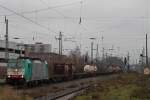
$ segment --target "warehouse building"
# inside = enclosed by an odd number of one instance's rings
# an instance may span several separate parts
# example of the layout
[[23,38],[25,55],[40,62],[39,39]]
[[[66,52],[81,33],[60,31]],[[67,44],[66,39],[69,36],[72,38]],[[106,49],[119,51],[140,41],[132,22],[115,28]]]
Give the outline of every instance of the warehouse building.
[[32,52],[33,53],[51,53],[51,48],[52,48],[51,44],[44,44],[40,42],[38,42],[34,44],[26,44],[25,47],[25,55],[28,56],[28,53]]

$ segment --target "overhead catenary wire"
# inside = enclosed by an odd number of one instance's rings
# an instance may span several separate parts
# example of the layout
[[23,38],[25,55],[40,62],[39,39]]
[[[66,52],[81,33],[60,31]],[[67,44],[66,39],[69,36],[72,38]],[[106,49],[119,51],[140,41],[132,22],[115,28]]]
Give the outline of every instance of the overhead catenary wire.
[[[34,40],[36,40],[34,35],[36,34],[34,33],[36,33],[37,36],[37,34],[44,37],[43,38],[45,37],[42,35],[49,35],[47,33],[43,32],[35,32],[29,30],[22,28],[19,27],[18,29],[18,26],[11,23],[10,22],[9,27],[16,29],[20,31],[18,34],[21,35],[31,33],[31,34],[29,35],[34,34],[33,36],[34,36]],[[33,37],[27,35],[24,35],[24,37],[28,38],[28,39],[33,40]],[[16,37],[20,37],[22,36],[18,36]],[[11,34],[13,34],[12,32]],[[23,32],[22,33],[22,31],[23,31]],[[24,39],[25,39],[26,38],[24,38]]]
[[[10,9],[2,5],[0,5],[0,7],[5,9],[13,13],[14,14],[19,16],[33,23],[34,24],[35,24],[41,27],[47,29],[45,30],[51,31],[55,33],[58,33],[56,32],[55,31],[50,29],[51,28],[45,27],[45,26],[38,23],[29,18],[24,16],[24,15],[21,14],[23,13],[18,13],[13,10]],[[89,34],[90,32],[89,33],[88,31],[82,24],[83,29],[88,32]],[[37,14],[38,11],[39,10],[35,10]],[[61,16],[65,17],[67,16],[63,15]],[[35,12],[34,11],[34,13],[35,13]]]
[[[82,20],[82,13],[83,5],[83,1],[80,1],[80,6],[81,4],[80,9],[80,13],[79,20],[79,24],[81,24]],[[55,9],[53,9],[53,10],[62,16],[64,17],[62,18],[69,18],[69,17],[63,14],[57,10]],[[46,3],[42,0],[40,0],[41,2],[42,3],[47,6],[48,6],[47,3]],[[85,28],[82,24],[82,27],[85,31],[90,32],[86,29],[88,28]]]
[[[21,12],[21,14],[29,14],[37,12],[41,12],[49,10],[56,8],[64,7],[76,4],[80,3],[80,1],[76,1],[78,2],[74,2],[60,5],[53,6],[49,6],[45,8],[38,9],[34,10]],[[11,16],[16,14],[14,13],[6,15],[0,15],[3,16]]]
[[[55,9],[51,9],[53,10],[57,13],[61,15],[62,16],[64,17],[62,18],[70,18],[68,17],[62,13]],[[40,0],[41,3],[48,7],[49,5],[45,2],[42,0]]]
[[49,31],[53,32],[57,34],[58,33],[53,30],[45,26],[38,23],[27,17],[26,17],[23,15],[17,12],[6,7],[0,4],[0,7],[11,12],[12,12],[18,16],[19,16],[29,21],[34,24],[39,26]]
[[[60,15],[64,17],[62,18],[70,18],[59,11],[55,9],[50,9],[52,10],[59,14]],[[39,0],[43,5],[49,7],[49,5],[43,0]]]
[[[60,32],[58,40],[59,40],[59,54],[62,54],[62,36],[61,32]],[[62,14],[62,13],[55,9],[50,9],[52,10],[64,17],[66,16]],[[43,5],[44,3],[44,6],[50,7],[49,6],[45,1],[41,0],[40,1]],[[55,38],[56,40],[56,37]],[[60,39],[60,37],[61,37],[61,38]],[[61,48],[61,49],[60,50],[60,48]]]
[[[66,18],[66,16],[57,10],[55,9],[50,9],[54,11],[62,16],[64,17],[62,18]],[[41,0],[40,1],[40,2],[49,8],[49,6],[45,1]]]
[[[62,18],[69,18],[57,10],[54,10],[54,8],[63,7],[76,4],[77,3],[81,3],[81,1],[77,1],[77,2],[70,3],[61,5],[59,5],[51,7],[48,6],[47,8],[39,9],[31,11],[24,12],[18,13],[8,8],[1,5],[0,6],[5,9],[11,11],[13,14],[7,15],[5,16],[10,16],[15,14],[16,15],[17,15],[26,19],[27,20],[28,20],[35,24],[48,30],[58,34],[58,33],[51,29],[47,27],[45,27],[45,26],[38,23],[29,18],[28,18],[21,14],[25,14],[36,13],[47,10],[52,9],[56,12],[60,14],[62,16],[64,17]],[[82,24],[83,30],[85,30],[86,32],[90,32],[86,29],[88,28],[85,28]],[[82,9],[82,4],[81,7]]]
[[[50,9],[52,10],[59,14],[64,18],[70,18],[67,16],[55,9]],[[80,1],[80,6],[81,4],[80,9],[80,18],[79,16],[80,20],[81,22],[82,10],[83,6],[82,8],[83,4],[83,1]],[[40,1],[41,3],[48,7],[50,6],[45,2],[46,1],[41,0]],[[88,28],[85,28],[82,24],[82,28],[89,33],[90,32],[86,29]],[[74,23],[75,22],[71,21],[72,22]],[[81,24],[80,21],[79,24]]]
[[78,1],[76,2],[65,4],[53,6],[49,6],[46,8],[36,10],[24,12],[22,12],[23,14],[34,13],[35,11],[40,12],[52,9],[57,8],[64,7],[76,4],[80,2],[81,1]]
[[[80,1],[76,2],[70,4],[72,5],[72,4],[76,3],[80,3],[81,7],[80,5],[80,11],[79,24],[81,24],[82,20],[81,16],[82,16],[83,2],[83,0],[82,1],[78,2]],[[67,16],[55,9],[50,9],[52,10],[59,14],[60,15],[64,17],[62,18],[70,18]],[[40,2],[49,8],[49,4],[48,6],[47,3],[46,3],[42,0],[40,0]],[[89,33],[90,33],[86,27],[82,25],[81,25],[83,29],[84,30]],[[64,6],[68,5],[66,6],[71,5],[69,4],[64,5],[62,6]],[[75,23],[72,21],[71,21],[71,22]],[[36,11],[38,11],[37,9]],[[54,8],[55,8],[55,7],[54,6]]]

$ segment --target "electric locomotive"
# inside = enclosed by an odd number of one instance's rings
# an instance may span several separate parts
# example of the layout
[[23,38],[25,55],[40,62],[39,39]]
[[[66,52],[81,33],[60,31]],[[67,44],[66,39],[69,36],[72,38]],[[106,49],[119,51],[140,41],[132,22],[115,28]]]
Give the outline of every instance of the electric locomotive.
[[48,76],[48,65],[46,61],[43,61],[39,59],[33,59],[25,57],[21,57],[17,59],[11,59],[8,61],[7,72],[7,76],[6,81],[9,83],[20,83],[22,84],[27,83],[31,84],[29,83],[35,83],[47,80],[49,79]]

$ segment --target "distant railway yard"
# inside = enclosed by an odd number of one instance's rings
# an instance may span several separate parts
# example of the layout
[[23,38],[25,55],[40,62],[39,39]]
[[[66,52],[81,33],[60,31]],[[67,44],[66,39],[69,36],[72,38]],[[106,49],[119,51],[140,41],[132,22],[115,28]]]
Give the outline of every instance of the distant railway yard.
[[150,87],[149,82],[149,76],[147,76],[140,74],[132,72],[128,73],[123,73],[108,75],[102,75],[100,76],[87,78],[74,80],[65,82],[57,83],[43,84],[39,86],[30,88],[22,88],[5,84],[1,85],[0,90],[0,100],[48,100],[149,100],[150,98],[149,89]]

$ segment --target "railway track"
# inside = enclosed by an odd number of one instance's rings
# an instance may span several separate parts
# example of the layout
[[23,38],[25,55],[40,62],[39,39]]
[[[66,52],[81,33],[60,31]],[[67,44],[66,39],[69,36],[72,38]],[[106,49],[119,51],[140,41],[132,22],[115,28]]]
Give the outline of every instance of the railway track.
[[[28,87],[27,84],[21,85],[23,84],[14,83],[10,85],[14,86],[14,88],[21,89],[19,90],[24,89],[28,89],[33,88],[31,89],[43,87],[45,86],[52,85],[52,86],[56,84],[56,85],[69,83],[78,81],[82,80],[93,79],[99,77],[103,77],[117,74],[119,73],[103,73],[101,74],[100,74],[96,76],[91,76],[84,78],[77,78],[72,80],[66,81],[52,81],[48,83],[44,83],[32,85],[33,86]],[[5,85],[6,85],[6,83],[2,83]]]
[[107,80],[115,78],[119,75],[117,74],[113,75],[101,76],[97,77],[89,78],[79,80],[75,80],[70,82],[66,82],[53,85],[51,86],[57,86],[65,88],[61,90],[60,91],[47,93],[46,95],[32,97],[36,100],[69,100],[74,97],[83,93],[87,89],[91,86],[92,86],[98,82],[100,80]]
[[90,85],[85,85],[83,86],[78,87],[71,89],[70,89],[63,91],[57,93],[49,94],[45,96],[35,98],[35,100],[67,100],[72,98],[84,92],[85,90],[86,92],[86,88],[87,90]]

